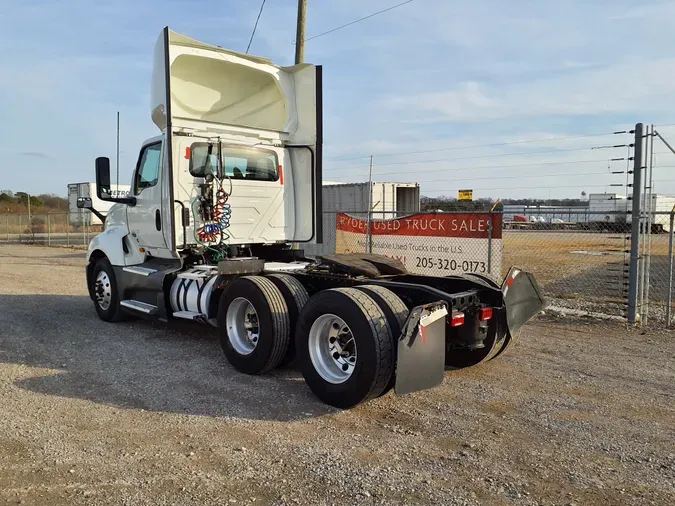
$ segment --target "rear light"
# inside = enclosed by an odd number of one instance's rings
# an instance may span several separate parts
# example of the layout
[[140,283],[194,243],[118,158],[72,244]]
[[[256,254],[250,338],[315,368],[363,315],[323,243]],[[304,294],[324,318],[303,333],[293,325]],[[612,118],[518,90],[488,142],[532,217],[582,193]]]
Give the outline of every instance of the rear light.
[[185,150],[185,159],[189,160],[191,156],[191,149],[190,147],[186,147]]
[[465,321],[465,316],[463,312],[456,312],[451,315],[450,323],[451,327],[458,327],[463,325]]
[[479,319],[482,321],[490,320],[492,318],[493,314],[493,309],[490,307],[484,307],[486,308],[481,308],[479,314]]

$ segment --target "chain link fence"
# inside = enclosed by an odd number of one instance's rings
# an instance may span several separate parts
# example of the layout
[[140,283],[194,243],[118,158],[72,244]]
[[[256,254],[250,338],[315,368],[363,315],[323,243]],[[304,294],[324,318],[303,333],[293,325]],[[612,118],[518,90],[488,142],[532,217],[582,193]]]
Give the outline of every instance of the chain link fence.
[[71,218],[71,213],[51,213],[47,214],[0,214],[0,243],[20,243],[53,246],[78,246],[87,247],[91,239],[102,230],[102,225],[94,225]]
[[[490,233],[490,224],[498,223],[487,219],[482,239],[448,238],[432,234],[393,240],[392,220],[397,218],[405,220],[408,215],[392,213],[344,213],[357,225],[338,227],[339,212],[324,212],[324,243],[320,245],[305,245],[306,254],[315,257],[335,252],[380,253],[401,259],[410,271],[433,275],[480,274],[500,283],[512,265],[534,273],[552,305],[570,309],[625,317],[631,241],[631,214],[626,212],[593,213],[588,210],[552,208],[525,212],[518,222],[513,214],[492,213],[500,224]],[[642,322],[662,325],[672,321],[673,259],[673,212],[654,211],[650,214],[643,211],[639,240],[638,283],[637,307]],[[87,247],[91,239],[101,231],[101,226],[73,220],[68,212],[44,214],[0,214],[0,243],[21,243],[42,245]],[[432,213],[451,222],[453,218],[472,216],[483,219],[491,214],[484,212]],[[469,219],[469,227],[481,227],[480,222]],[[434,227],[439,225],[431,221],[418,227]],[[368,219],[375,234],[368,235]]]
[[644,215],[642,221],[643,227],[645,222],[667,224],[662,229],[658,225],[654,231],[654,225],[646,225],[653,229],[651,234],[644,233],[640,234],[638,271],[638,293],[637,308],[643,324],[666,324],[672,321],[671,316],[673,312],[672,302],[673,282],[673,241],[674,237],[673,222],[675,214],[671,212],[653,212],[650,216]]
[[[340,213],[324,213],[324,244],[306,247],[310,257],[334,253],[367,253],[372,244],[372,252],[402,259],[411,272],[439,275],[473,273],[488,276],[500,284],[512,265],[527,270],[534,274],[552,305],[574,310],[579,310],[625,317],[630,243],[630,221],[625,213],[592,213],[587,210],[558,209],[526,217],[528,221],[517,221],[501,213],[493,213],[495,226],[492,235],[484,233],[480,239],[420,235],[397,240],[392,220],[383,220],[374,212],[370,217],[373,233],[372,237],[367,233],[368,213],[347,213],[354,221],[351,226],[339,227]],[[668,236],[664,229],[661,234],[653,234],[652,254],[667,252]],[[436,213],[424,215],[443,217],[451,223],[455,217],[475,216],[484,219],[492,213],[480,212]],[[653,265],[660,265],[664,262],[660,258]],[[566,218],[551,219],[552,214]],[[405,215],[400,215],[399,221],[406,220]]]

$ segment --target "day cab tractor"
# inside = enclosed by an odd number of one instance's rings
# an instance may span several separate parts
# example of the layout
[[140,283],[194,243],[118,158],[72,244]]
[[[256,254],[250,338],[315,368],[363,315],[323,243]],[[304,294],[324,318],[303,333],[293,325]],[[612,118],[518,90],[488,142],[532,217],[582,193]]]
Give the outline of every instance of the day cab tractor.
[[[309,64],[280,67],[268,60],[202,43],[164,28],[155,46],[151,93],[151,118],[161,133],[142,144],[128,197],[112,196],[109,159],[96,158],[97,197],[114,203],[105,217],[103,230],[88,246],[86,274],[89,292],[99,318],[112,323],[134,315],[164,321],[178,317],[217,328],[226,358],[239,372],[255,375],[295,362],[312,392],[326,404],[346,409],[394,389],[399,395],[440,385],[447,367],[467,367],[494,358],[510,346],[521,326],[544,307],[544,300],[532,274],[512,268],[502,286],[480,275],[437,277],[408,273],[402,263],[382,256],[365,254],[329,255],[313,261],[305,257],[299,244],[322,241],[322,67]],[[85,197],[77,205],[100,215]]]

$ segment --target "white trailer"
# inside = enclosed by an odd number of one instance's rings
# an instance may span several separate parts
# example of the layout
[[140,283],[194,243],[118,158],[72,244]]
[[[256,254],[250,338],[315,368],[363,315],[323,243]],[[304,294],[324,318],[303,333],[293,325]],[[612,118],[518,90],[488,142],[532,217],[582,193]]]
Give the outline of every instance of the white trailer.
[[652,231],[659,232],[670,232],[670,214],[675,208],[675,197],[673,196],[652,194],[652,199],[651,208],[646,211],[651,213]]
[[614,193],[598,193],[589,195],[588,220],[590,222],[623,223],[627,221],[626,215],[628,210],[628,201],[625,196]]
[[[589,223],[613,223],[612,231],[624,231],[630,228],[632,217],[632,201],[622,195],[613,193],[589,194]],[[675,196],[652,194],[651,199],[651,205],[646,205],[641,195],[641,207],[644,215],[651,214],[652,232],[656,233],[667,232],[670,228],[669,216],[675,205]]]
[[[69,213],[70,224],[76,227],[96,225],[102,225],[101,219],[94,214],[77,206],[78,198],[90,198],[92,201],[92,207],[103,214],[107,214],[114,203],[109,201],[105,201],[98,198],[96,194],[96,183],[92,182],[68,183],[68,191]],[[114,198],[128,196],[130,191],[130,185],[116,185],[110,192]]]

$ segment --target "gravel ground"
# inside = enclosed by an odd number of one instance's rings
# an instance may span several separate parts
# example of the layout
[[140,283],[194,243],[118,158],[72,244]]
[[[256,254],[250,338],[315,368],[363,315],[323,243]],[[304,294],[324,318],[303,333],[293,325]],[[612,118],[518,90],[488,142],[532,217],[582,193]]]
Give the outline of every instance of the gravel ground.
[[544,317],[526,326],[514,348],[495,361],[472,369],[448,372],[442,387],[404,397],[389,395],[346,412],[325,407],[312,396],[297,371],[278,371],[263,377],[246,377],[234,371],[225,360],[216,337],[208,328],[187,324],[105,323],[98,320],[85,290],[82,251],[0,244],[0,503],[45,505],[98,504],[160,505],[263,504],[337,504],[558,505],[675,504],[675,335],[667,332],[644,334],[614,324]]

